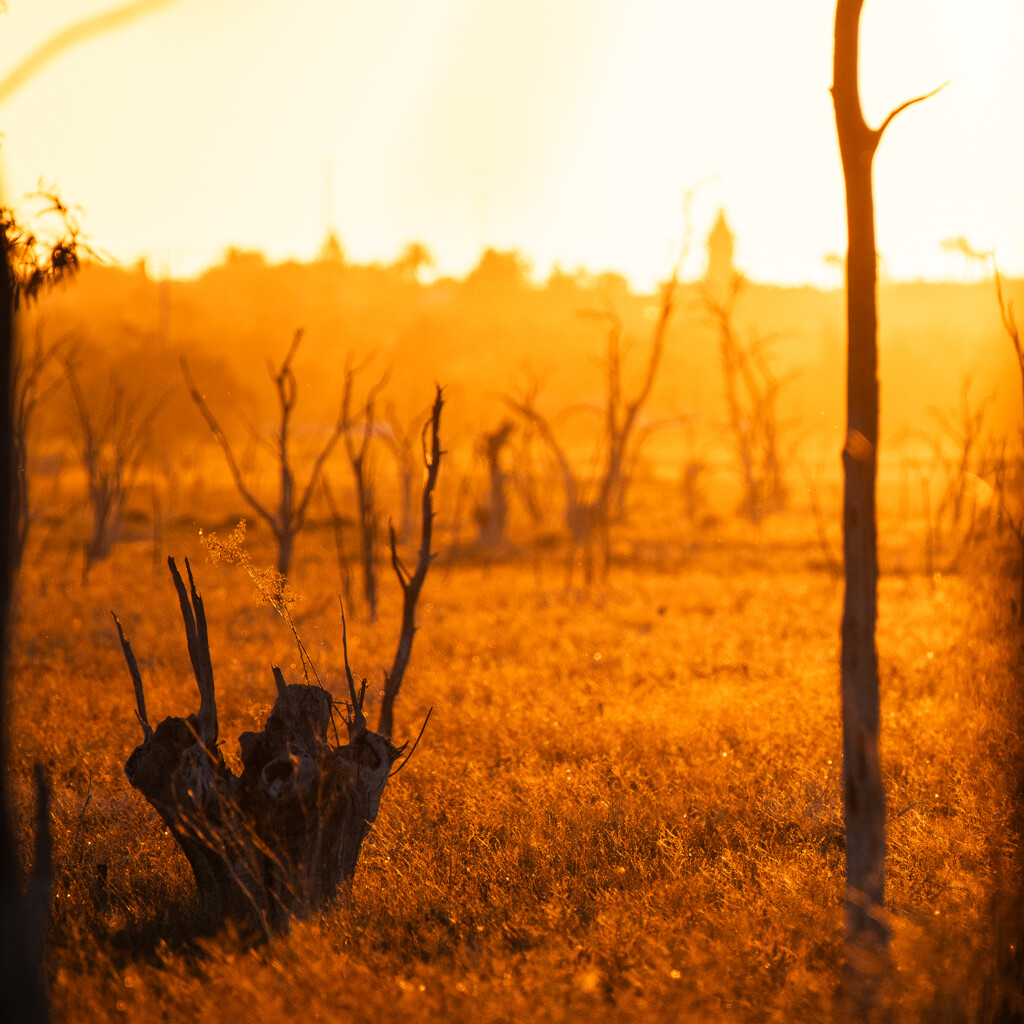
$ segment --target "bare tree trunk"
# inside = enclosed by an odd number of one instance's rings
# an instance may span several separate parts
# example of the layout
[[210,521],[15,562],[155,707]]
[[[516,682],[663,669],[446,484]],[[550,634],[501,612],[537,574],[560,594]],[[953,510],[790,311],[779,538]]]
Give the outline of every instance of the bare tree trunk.
[[39,405],[55,391],[60,379],[52,380],[44,386],[43,379],[50,367],[55,364],[61,346],[60,342],[46,346],[43,342],[42,320],[37,322],[32,349],[26,352],[24,345],[13,346],[11,380],[12,440],[14,456],[14,468],[11,481],[15,502],[15,544],[12,554],[14,570],[20,567],[31,527],[30,479],[28,470],[29,456],[29,443],[33,418]]
[[847,382],[847,435],[842,457],[844,469],[844,550],[846,583],[841,633],[844,806],[846,833],[846,936],[849,949],[888,950],[889,930],[884,911],[885,795],[879,760],[879,707],[877,651],[875,645],[877,579],[878,575],[875,496],[879,425],[879,398],[877,372],[876,259],[871,162],[882,134],[892,119],[915,99],[893,110],[878,129],[869,129],[862,114],[858,86],[859,21],[863,0],[838,0],[835,20],[833,101],[846,190],[848,237],[847,278],[848,377]]
[[[1004,461],[1002,481],[997,488],[1000,500],[1000,518],[1005,516],[1017,540],[1020,553],[1019,593],[1018,600],[1010,599],[1017,623],[1024,625],[1024,510],[1017,509],[1016,515],[1007,507],[1005,497],[1005,480],[1006,474]],[[997,267],[995,273],[996,293],[1004,328],[1013,346],[1020,373],[1022,395],[1024,399],[1024,348],[1021,341],[1019,328],[1014,317],[1012,302],[1003,300],[1000,276]],[[1022,420],[1021,440],[1024,445],[1024,420]]]
[[39,920],[39,911],[48,911],[49,886],[43,873],[48,865],[48,857],[41,853],[48,850],[47,809],[42,775],[37,772],[39,807],[37,822],[37,884],[31,887],[41,893],[42,908],[32,906],[22,892],[14,837],[11,826],[7,789],[9,752],[7,738],[7,645],[15,536],[13,493],[10,483],[13,475],[12,396],[12,314],[14,298],[5,232],[0,230],[0,393],[3,397],[0,412],[0,481],[4,482],[0,511],[0,674],[0,1015],[4,1020],[23,1021],[27,1024],[44,1024],[49,1018],[42,969],[42,940],[46,919]]
[[416,444],[425,413],[418,414],[404,428],[393,403],[388,403],[385,419],[388,429],[383,438],[394,458],[399,479],[400,505],[398,536],[400,543],[407,543],[412,536],[413,524],[414,482],[417,467]]
[[332,528],[335,544],[336,554],[343,599],[345,606],[350,606],[352,598],[351,594],[352,586],[350,566],[344,543],[344,534],[342,520],[335,503],[327,474],[321,474],[321,484],[331,517]]
[[377,538],[377,519],[375,505],[374,487],[363,457],[359,456],[352,462],[356,485],[360,527],[361,554],[363,570],[364,596],[367,605],[369,620],[375,623],[377,616],[377,591],[375,550]]
[[879,413],[877,372],[876,269],[872,181],[872,159],[876,142],[863,120],[857,89],[858,24],[862,0],[839,0],[836,17],[833,98],[845,179],[848,232],[847,285],[848,370],[847,387],[847,435],[842,457],[844,469],[844,551],[846,584],[841,633],[841,661],[846,847],[846,934],[848,943],[859,945],[870,939],[884,950],[890,938],[884,915],[885,799],[878,750],[879,728],[878,666],[875,642],[877,571],[875,494]]
[[507,476],[501,464],[501,453],[510,439],[514,426],[511,420],[504,420],[498,427],[481,438],[479,449],[488,466],[489,496],[487,505],[478,509],[479,537],[480,543],[488,547],[496,547],[503,544],[508,515]]
[[349,357],[346,363],[342,415],[345,426],[345,443],[354,479],[358,505],[365,599],[367,604],[369,619],[373,623],[377,616],[377,598],[375,550],[377,535],[377,524],[373,482],[368,459],[369,442],[374,428],[374,413],[377,396],[387,383],[391,371],[386,372],[368,391],[363,406],[362,436],[357,447],[353,437],[351,412],[355,379],[363,364],[354,367]]

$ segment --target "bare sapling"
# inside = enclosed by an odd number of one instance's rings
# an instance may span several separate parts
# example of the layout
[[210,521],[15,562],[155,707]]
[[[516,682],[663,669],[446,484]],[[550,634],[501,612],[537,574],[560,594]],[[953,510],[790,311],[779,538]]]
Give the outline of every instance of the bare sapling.
[[488,490],[486,500],[477,503],[475,510],[479,544],[489,548],[499,547],[504,541],[509,509],[508,500],[508,475],[502,463],[502,453],[508,445],[516,426],[510,419],[505,419],[493,430],[483,433],[478,442],[477,451],[487,467]]
[[805,483],[819,546],[825,566],[832,577],[839,578],[842,574],[842,567],[834,552],[828,531],[828,524],[822,506],[817,479],[802,454],[797,451],[795,459]]
[[641,412],[650,397],[662,359],[667,331],[676,303],[679,271],[688,248],[689,230],[688,225],[679,257],[670,278],[663,287],[658,316],[638,387],[629,395],[624,382],[621,320],[612,308],[588,315],[607,324],[607,345],[603,367],[605,395],[601,416],[602,426],[594,461],[600,463],[601,469],[595,478],[589,479],[577,472],[553,428],[554,418],[545,417],[536,407],[536,383],[528,387],[521,397],[503,396],[506,404],[537,431],[558,464],[565,493],[565,521],[571,538],[566,578],[570,585],[577,552],[582,552],[585,581],[589,586],[596,572],[607,573],[610,552],[610,522],[614,508],[624,507],[627,484],[626,469],[648,433],[638,430]]
[[570,543],[566,567],[566,587],[571,587],[573,569],[579,553],[582,557],[585,583],[589,585],[593,579],[598,554],[602,556],[606,566],[608,551],[607,519],[596,499],[588,500],[584,481],[579,478],[566,450],[556,436],[551,420],[536,409],[536,386],[530,386],[520,398],[505,396],[506,404],[534,428],[556,462],[562,481],[565,499],[564,520],[568,530]]
[[416,449],[426,411],[419,412],[409,421],[403,421],[393,403],[388,402],[381,433],[382,439],[394,459],[398,477],[400,502],[398,536],[401,543],[407,543],[412,536],[413,524],[414,484],[418,466]]
[[[512,470],[510,476],[512,488],[532,523],[538,527],[545,521],[546,503],[546,496],[543,484],[544,472],[543,466],[538,463],[538,432],[533,423],[528,420],[522,423],[510,442],[512,452],[511,456]],[[539,458],[546,459],[548,453],[544,453],[542,448]]]
[[350,563],[344,537],[344,522],[336,503],[328,476],[325,472],[321,474],[321,486],[331,519],[332,531],[335,544],[335,550],[343,601],[346,606],[350,606],[352,601],[352,578]]
[[[346,450],[351,467],[356,494],[360,537],[361,562],[363,571],[364,596],[370,623],[377,620],[376,546],[377,542],[377,515],[373,474],[369,454],[369,444],[375,428],[375,406],[378,395],[387,384],[390,375],[388,371],[367,391],[361,412],[361,422],[357,427],[352,417],[356,376],[365,364],[353,365],[350,356],[346,361],[342,416]],[[358,431],[359,437],[358,444],[355,436]]]
[[87,478],[88,496],[92,517],[90,537],[86,544],[84,571],[86,576],[94,563],[108,558],[120,534],[123,513],[141,466],[150,446],[152,425],[162,405],[162,400],[157,400],[144,409],[129,399],[123,387],[115,382],[110,386],[102,412],[97,412],[90,405],[80,385],[75,367],[70,360],[65,364],[65,375],[76,411],[80,435],[79,456]]
[[322,470],[345,428],[344,409],[340,414],[310,465],[305,487],[300,489],[297,484],[295,461],[290,430],[297,397],[298,387],[292,363],[303,336],[302,329],[296,331],[289,349],[279,367],[267,366],[277,394],[279,410],[278,429],[272,440],[257,438],[271,453],[276,462],[279,482],[275,508],[264,504],[246,482],[231,444],[192,377],[185,359],[181,359],[181,368],[190,394],[223,452],[237,491],[246,503],[272,530],[277,546],[277,570],[284,576],[289,575],[295,539],[305,526],[308,509]]
[[393,710],[411,654],[415,631],[415,611],[426,576],[434,556],[431,549],[434,517],[433,498],[443,454],[440,443],[440,419],[443,406],[442,390],[438,386],[430,417],[422,429],[424,477],[421,504],[421,539],[415,568],[411,573],[398,556],[394,526],[389,527],[392,566],[401,586],[403,597],[402,622],[399,641],[392,667],[385,677],[385,685],[377,731],[383,736],[390,738],[393,732]]
[[[1005,465],[997,489],[1003,514],[1017,540],[1020,556],[1020,589],[1016,600],[1010,599],[1018,623],[1024,625],[1024,509],[1018,501],[1017,508],[1012,508],[1007,500],[1006,471]],[[1024,414],[1024,349],[1022,345],[1019,328],[1015,320],[1012,301],[1003,299],[1000,275],[997,268],[995,274],[996,291],[1002,323],[1014,349],[1021,380],[1022,402],[1022,414]],[[1022,420],[1021,433],[1021,448],[1018,458],[1018,474],[1024,476],[1024,420]]]
[[[129,781],[157,811],[192,867],[203,924],[215,928],[226,918],[248,923],[264,934],[285,928],[290,920],[323,908],[354,875],[363,843],[377,815],[387,782],[406,747],[393,745],[394,710],[413,647],[416,607],[432,557],[433,497],[442,455],[439,436],[442,396],[438,388],[424,443],[426,470],[422,498],[422,533],[416,569],[408,573],[397,554],[392,533],[392,560],[404,594],[401,632],[391,670],[386,673],[378,730],[368,728],[365,710],[366,679],[357,688],[348,658],[346,621],[341,611],[346,699],[339,704],[322,684],[286,611],[282,577],[274,575],[268,584],[244,559],[242,563],[292,628],[308,675],[306,684],[287,684],[279,667],[272,668],[277,697],[263,729],[239,736],[242,771],[236,776],[220,753],[215,686],[205,609],[187,561],[187,587],[172,558],[169,563],[182,614],[191,664],[199,693],[199,710],[185,717],[168,717],[153,729],[148,718],[142,676],[132,647],[115,615],[115,621],[136,695],[136,714],[144,737],[124,766]],[[343,744],[334,724],[335,709],[342,707],[347,739]]]
[[59,364],[62,342],[43,343],[43,322],[40,317],[36,323],[31,346],[14,345],[11,373],[12,377],[12,440],[14,455],[14,470],[11,482],[15,519],[15,534],[12,552],[15,570],[20,566],[28,540],[32,517],[30,497],[29,452],[32,423],[38,407],[56,392],[62,382],[62,374],[54,372]]
[[784,509],[787,499],[780,445],[780,431],[777,404],[783,382],[776,378],[768,362],[768,351],[773,339],[769,336],[754,336],[744,341],[735,326],[735,306],[745,284],[743,277],[734,274],[722,298],[711,288],[704,289],[704,302],[718,329],[729,428],[734,440],[744,486],[743,511],[755,525],[768,514]]
[[[944,571],[954,571],[962,556],[979,534],[985,517],[979,498],[979,482],[988,478],[999,479],[1002,471],[999,464],[1004,457],[1000,447],[987,438],[986,425],[987,412],[996,397],[993,392],[974,405],[970,401],[971,378],[967,376],[961,384],[959,406],[956,415],[935,406],[929,412],[939,428],[939,436],[924,436],[933,451],[933,461],[929,472],[921,471],[923,512],[925,518],[928,573],[934,573],[935,557],[944,550],[946,554]],[[944,481],[941,497],[932,509],[930,481],[939,471]]]

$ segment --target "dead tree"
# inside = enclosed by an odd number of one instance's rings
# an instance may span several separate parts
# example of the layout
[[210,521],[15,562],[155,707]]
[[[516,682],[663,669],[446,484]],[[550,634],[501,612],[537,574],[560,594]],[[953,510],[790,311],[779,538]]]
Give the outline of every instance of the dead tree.
[[153,729],[148,721],[142,677],[132,647],[114,617],[133,684],[143,740],[124,765],[128,780],[157,811],[191,865],[204,924],[210,928],[229,918],[252,923],[265,934],[285,927],[289,920],[322,908],[355,873],[363,841],[375,819],[394,764],[406,748],[392,744],[394,707],[409,661],[415,629],[415,609],[432,557],[433,496],[442,454],[439,437],[442,396],[438,388],[425,449],[422,537],[415,572],[409,573],[398,558],[392,537],[392,560],[404,592],[402,628],[392,668],[386,675],[378,730],[368,729],[364,708],[366,681],[357,689],[348,660],[345,620],[342,615],[342,644],[345,654],[347,743],[331,739],[335,700],[322,685],[287,684],[280,669],[273,667],[277,698],[263,729],[239,736],[242,772],[236,776],[220,754],[215,687],[205,610],[187,562],[187,588],[172,559],[168,561],[182,612],[190,659],[200,696],[199,711],[185,717],[168,717]]
[[485,503],[478,503],[475,512],[479,532],[478,537],[480,543],[486,547],[497,547],[504,542],[508,513],[507,476],[501,462],[501,455],[509,441],[515,428],[514,423],[506,418],[497,428],[481,436],[478,446],[478,452],[485,461],[488,472],[488,497]]
[[80,385],[73,365],[69,360],[65,365],[65,374],[75,407],[80,431],[80,458],[86,473],[92,520],[90,536],[86,544],[84,573],[88,573],[93,564],[108,557],[119,536],[123,513],[151,439],[151,427],[162,403],[159,399],[143,411],[129,400],[123,388],[115,382],[109,388],[102,414],[91,408]]
[[342,589],[342,595],[345,606],[349,606],[351,602],[352,585],[350,564],[344,541],[344,534],[343,521],[336,504],[327,474],[324,471],[321,475],[321,485],[331,518],[332,531],[334,536],[336,557]]
[[15,509],[15,536],[12,554],[15,570],[19,567],[25,550],[31,525],[30,482],[28,470],[30,438],[33,418],[38,407],[57,390],[62,381],[61,375],[53,376],[50,371],[58,363],[61,346],[60,341],[47,345],[42,342],[42,321],[37,321],[33,344],[27,349],[15,345],[12,366],[12,439],[14,455],[14,472],[12,478],[12,499]]
[[[846,440],[842,455],[844,470],[844,549],[845,589],[841,636],[844,805],[846,836],[846,937],[849,948],[887,952],[889,932],[884,913],[885,797],[878,752],[879,719],[878,664],[875,642],[877,585],[876,487],[879,413],[877,367],[877,272],[871,163],[883,133],[898,113],[927,96],[918,97],[895,108],[875,130],[864,121],[858,86],[859,22],[863,0],[838,0],[835,18],[833,100],[846,195],[848,246],[846,265],[848,343]],[[849,960],[855,972],[856,956]]]
[[354,365],[349,357],[346,361],[344,392],[342,407],[346,450],[351,466],[356,493],[360,531],[360,545],[363,571],[364,593],[370,622],[376,621],[377,613],[376,552],[377,534],[377,518],[373,477],[368,457],[369,443],[375,427],[374,416],[377,396],[386,385],[390,374],[386,373],[368,390],[363,404],[359,443],[357,445],[354,435],[355,428],[351,414],[356,376],[364,364]]
[[415,631],[415,610],[430,564],[434,557],[431,550],[434,513],[433,498],[443,454],[440,444],[440,418],[443,405],[442,391],[438,386],[430,416],[423,429],[423,461],[425,474],[421,504],[421,540],[415,570],[410,573],[398,556],[394,528],[390,528],[390,545],[392,565],[403,591],[403,606],[402,623],[399,642],[391,669],[385,676],[385,685],[377,731],[382,737],[390,738],[393,733],[393,710],[411,654]]
[[609,558],[609,527],[613,508],[625,502],[626,479],[625,469],[637,443],[637,429],[640,413],[650,395],[663,354],[665,337],[676,300],[678,275],[686,250],[686,240],[671,277],[663,288],[659,314],[639,386],[630,397],[626,396],[623,382],[622,323],[613,309],[587,315],[608,323],[607,346],[604,364],[605,398],[602,410],[602,430],[595,458],[602,467],[596,478],[589,482],[577,475],[565,449],[556,437],[551,421],[536,409],[536,384],[527,388],[522,398],[505,397],[506,404],[523,419],[534,426],[556,460],[562,477],[566,500],[565,519],[571,540],[568,569],[570,583],[576,550],[582,550],[586,583],[591,582],[595,569],[607,570]]
[[565,497],[564,519],[569,535],[570,544],[566,569],[566,586],[571,586],[574,565],[578,551],[582,556],[585,582],[589,585],[592,581],[599,554],[607,566],[608,545],[607,522],[603,507],[594,500],[585,500],[584,482],[579,479],[566,450],[556,436],[551,421],[535,408],[536,386],[530,386],[520,400],[504,395],[505,403],[536,430],[556,462],[561,476]]
[[717,325],[729,423],[740,464],[744,486],[743,510],[756,525],[766,515],[785,507],[787,495],[779,449],[779,430],[777,403],[783,382],[776,378],[768,364],[766,351],[771,339],[757,336],[744,343],[734,324],[735,303],[745,283],[741,275],[735,275],[721,299],[710,287],[704,290],[704,303]]
[[545,497],[542,483],[543,467],[538,465],[535,449],[538,433],[532,423],[528,420],[522,424],[513,445],[511,481],[514,491],[534,525],[539,526],[543,523],[545,516]]
[[406,423],[401,420],[393,403],[389,402],[386,410],[381,437],[394,458],[399,478],[400,505],[398,535],[400,542],[405,543],[412,537],[413,523],[413,501],[414,481],[418,466],[416,447],[426,412],[422,411]]
[[[1019,329],[1014,316],[1012,301],[1004,301],[1002,292],[1001,279],[997,267],[994,272],[997,300],[1004,329],[1011,342],[1016,357],[1021,380],[1022,401],[1024,401],[1024,349],[1022,345]],[[1024,426],[1022,426],[1022,441],[1024,441]]]
[[[7,658],[10,600],[15,558],[16,529],[15,507],[10,498],[12,486],[6,499],[0,502],[0,703],[0,951],[0,1010],[4,1019],[24,1021],[28,1024],[44,1024],[49,1019],[43,967],[43,943],[49,919],[51,878],[48,790],[42,770],[36,767],[36,833],[35,856],[27,894],[23,889],[17,846],[10,818],[7,677]],[[0,412],[0,480],[11,486],[14,476],[14,435],[12,419],[13,314],[19,293],[19,280],[14,270],[9,242],[13,219],[5,208],[0,210],[0,395],[4,396]]]
[[[998,491],[1001,508],[1017,541],[1020,554],[1020,589],[1017,601],[1011,601],[1018,623],[1024,624],[1024,508],[1018,506],[1014,511],[1008,507],[1006,499],[1005,471]],[[997,268],[995,274],[996,289],[1002,323],[1014,349],[1021,378],[1022,398],[1024,400],[1024,349],[1022,345],[1019,328],[1014,317],[1012,302],[1003,299],[1000,275]],[[1021,439],[1022,444],[1021,463],[1024,466],[1024,420],[1022,420]]]
[[274,535],[278,551],[277,570],[283,577],[289,573],[295,538],[304,527],[310,502],[324,465],[345,428],[345,414],[343,410],[323,445],[313,460],[306,485],[299,495],[297,488],[290,432],[291,421],[297,397],[297,383],[291,364],[303,336],[301,328],[296,333],[280,367],[267,366],[277,393],[279,409],[279,427],[271,442],[258,438],[276,459],[279,481],[276,508],[272,509],[259,500],[247,484],[229,441],[192,378],[185,359],[181,359],[181,368],[190,394],[224,453],[234,483],[240,495],[253,511],[269,525]]
[[939,517],[948,516],[953,527],[959,526],[966,513],[970,479],[972,475],[984,476],[983,455],[980,451],[985,432],[985,421],[988,409],[995,400],[994,392],[982,398],[978,405],[972,409],[969,394],[972,381],[969,375],[961,383],[959,419],[953,419],[945,409],[933,407],[929,410],[942,432],[952,444],[956,453],[952,464],[948,467],[946,488],[940,501],[938,512]]

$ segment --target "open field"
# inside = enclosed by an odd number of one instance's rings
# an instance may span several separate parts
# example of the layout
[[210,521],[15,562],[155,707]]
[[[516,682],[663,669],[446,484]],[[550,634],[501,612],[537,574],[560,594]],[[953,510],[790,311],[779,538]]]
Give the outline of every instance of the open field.
[[[151,721],[197,707],[173,586],[146,543],[124,544],[83,583],[59,545],[30,551],[21,575],[13,645],[12,770],[27,857],[30,765],[42,760],[52,777],[56,879],[48,964],[55,1020],[280,1020],[661,1020],[818,1021],[841,1015],[843,854],[837,647],[842,584],[823,569],[811,518],[788,514],[755,529],[727,523],[621,565],[591,590],[567,592],[555,553],[524,549],[512,560],[438,562],[427,581],[412,664],[397,710],[398,738],[414,735],[431,705],[434,714],[413,760],[390,784],[348,898],[282,937],[254,946],[229,933],[195,940],[188,931],[192,881],[184,858],[123,774],[123,763],[140,738],[130,683],[109,613],[117,611],[141,661]],[[905,553],[884,548],[879,633],[889,845],[887,892],[894,928],[894,968],[882,989],[898,1020],[978,1020],[991,1012],[1013,939],[1012,902],[1019,889],[1020,637],[1010,620],[1006,566],[979,547],[959,575],[926,576]],[[165,551],[191,559],[207,609],[225,756],[237,759],[237,735],[262,720],[273,698],[272,662],[300,681],[292,637],[237,567],[207,562],[195,529],[177,526],[164,534]],[[337,570],[329,530],[302,536],[294,576],[296,624],[327,685],[340,697],[343,688]],[[397,585],[384,573],[380,622],[349,621],[352,667],[376,683],[393,650],[399,617]],[[271,563],[268,536],[254,530],[248,544],[256,562]]]

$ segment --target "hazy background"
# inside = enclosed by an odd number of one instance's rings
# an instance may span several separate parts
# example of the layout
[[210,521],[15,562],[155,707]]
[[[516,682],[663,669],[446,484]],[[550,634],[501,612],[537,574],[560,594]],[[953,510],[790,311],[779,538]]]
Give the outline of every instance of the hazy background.
[[[814,0],[679,2],[660,0],[522,0],[503,2],[382,0],[374,4],[313,0],[165,0],[152,14],[67,50],[0,104],[3,181],[9,199],[35,188],[40,177],[84,210],[84,226],[100,248],[127,264],[145,253],[163,273],[191,274],[216,261],[229,244],[263,250],[271,260],[312,257],[332,227],[353,261],[393,260],[407,241],[420,240],[434,252],[439,273],[464,275],[487,246],[523,251],[543,278],[553,265],[621,270],[641,290],[665,276],[679,242],[682,191],[712,176],[693,212],[700,238],[724,205],[737,236],[737,265],[756,281],[839,283],[823,255],[845,249],[843,193],[830,95],[834,5]],[[867,4],[862,33],[862,87],[867,115],[876,125],[891,107],[951,79],[946,91],[901,118],[886,137],[875,165],[882,273],[898,278],[964,278],[964,261],[940,247],[941,240],[962,235],[978,250],[995,249],[1007,274],[1024,274],[1024,140],[1018,124],[1024,89],[1018,69],[1024,6],[1004,0],[892,0]],[[117,6],[110,0],[10,0],[0,22],[0,78],[61,28]]]

